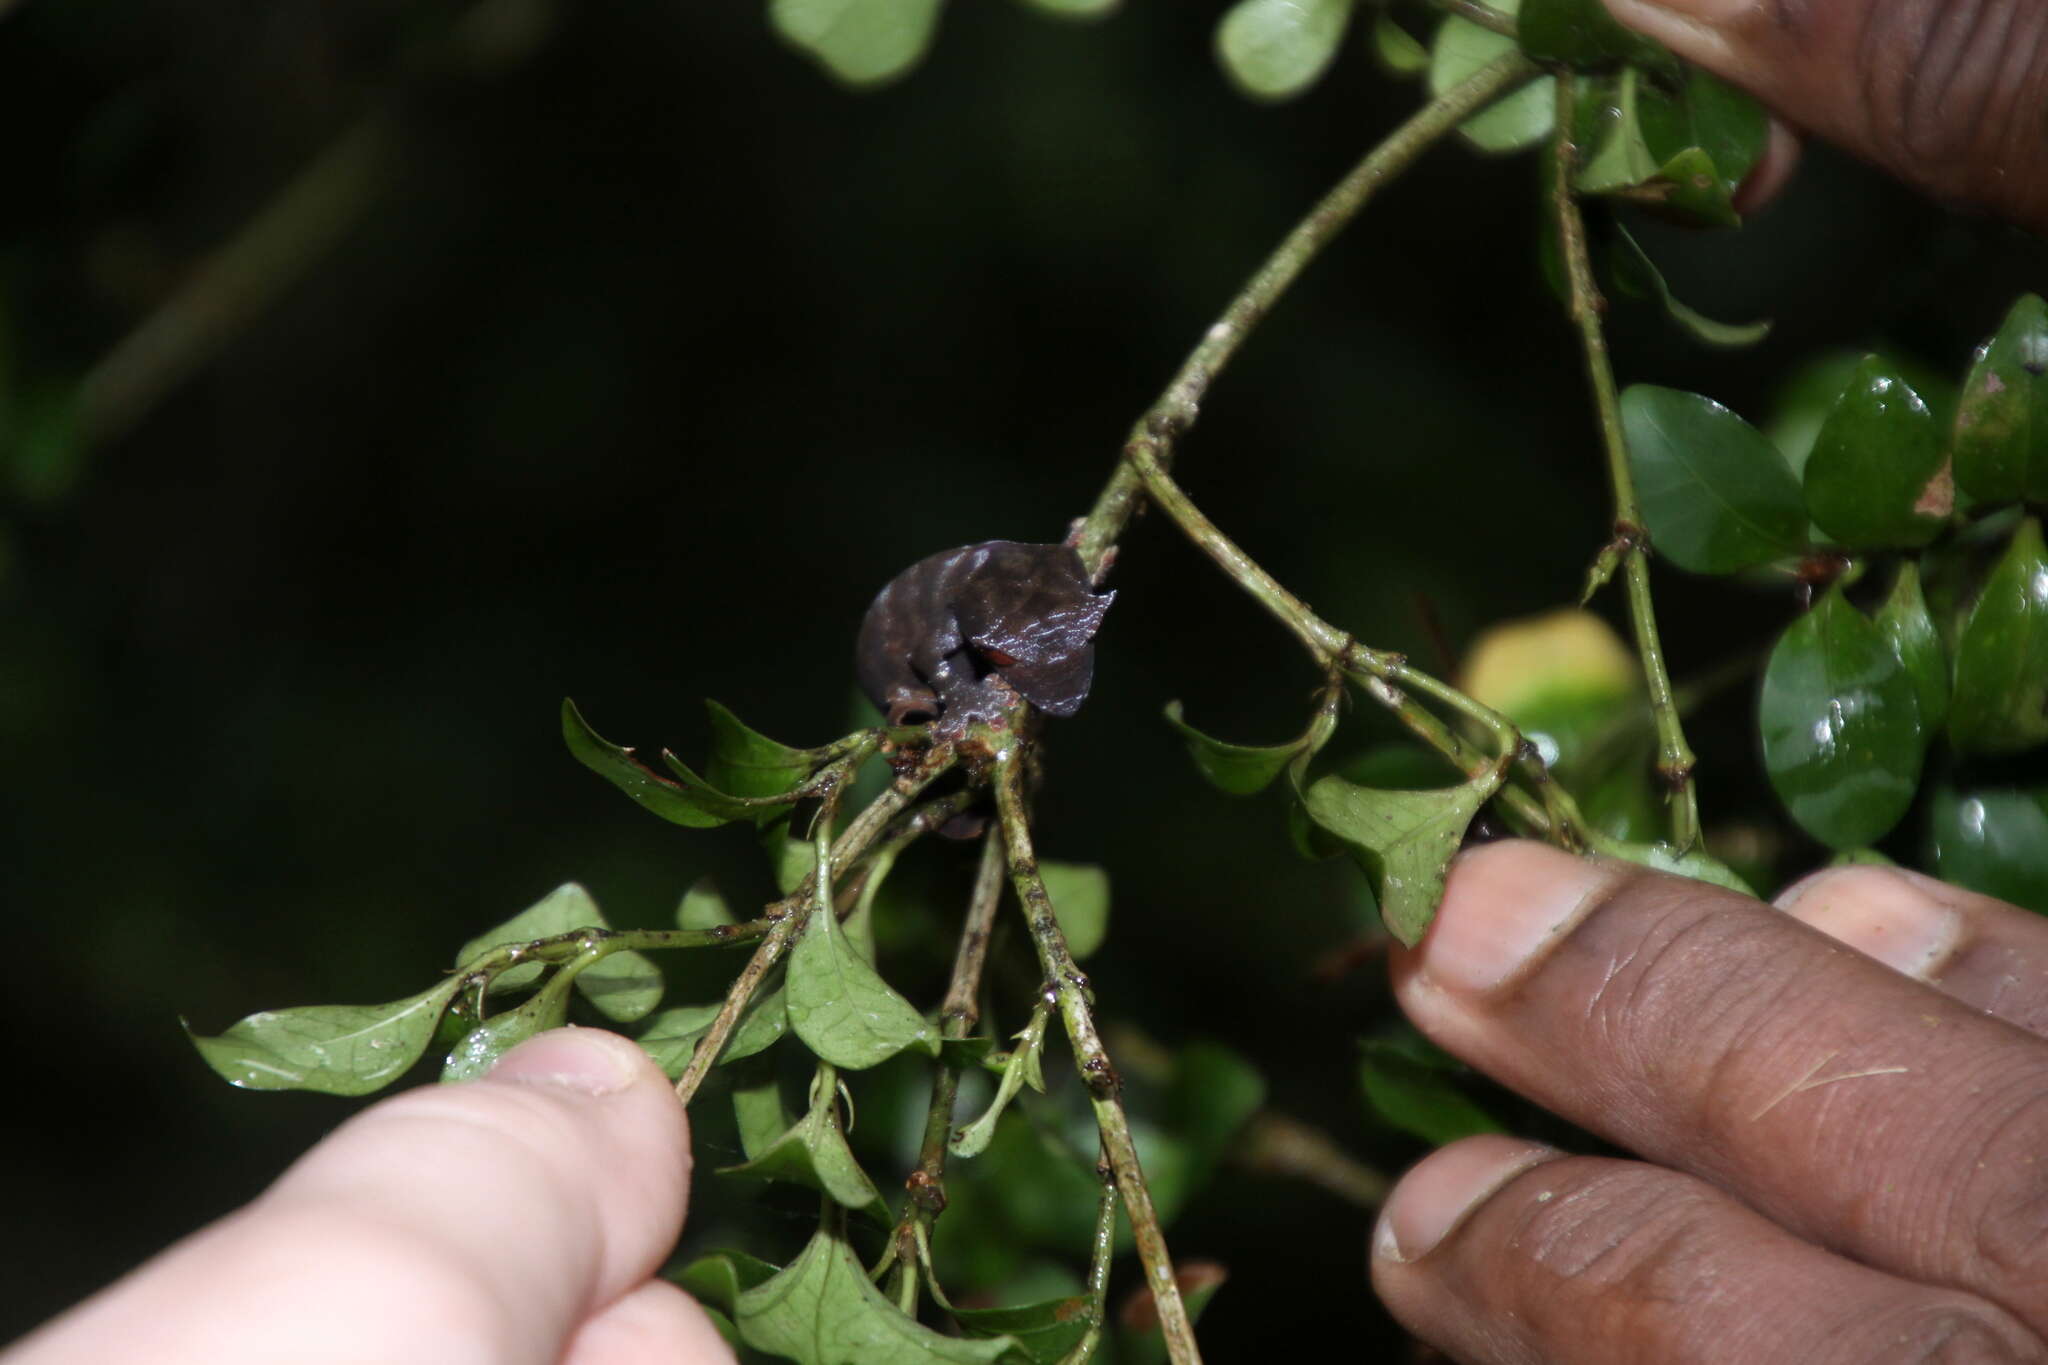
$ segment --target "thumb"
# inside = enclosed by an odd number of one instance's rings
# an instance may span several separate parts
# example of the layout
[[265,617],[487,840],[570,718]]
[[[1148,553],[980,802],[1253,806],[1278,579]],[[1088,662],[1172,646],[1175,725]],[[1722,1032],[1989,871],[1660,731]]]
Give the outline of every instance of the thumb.
[[2034,0],[1604,0],[1615,18],[1757,96],[1787,120],[1864,158],[1937,197],[1984,207],[2036,231],[2048,231],[2048,6]]

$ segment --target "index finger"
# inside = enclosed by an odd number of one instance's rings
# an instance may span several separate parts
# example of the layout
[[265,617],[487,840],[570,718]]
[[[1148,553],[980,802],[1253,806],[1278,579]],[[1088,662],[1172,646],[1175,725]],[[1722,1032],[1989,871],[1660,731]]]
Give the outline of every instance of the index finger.
[[1411,1018],[1438,1043],[1550,1109],[1657,1162],[1704,1177],[1809,1240],[1912,1279],[1972,1291],[1996,1301],[2038,1331],[2048,1326],[2048,1068],[2048,1044],[1896,973],[1746,896],[1625,865],[1579,859],[1539,845],[1509,842],[1475,849],[1454,867],[1437,921],[1419,947],[1394,957],[1395,990]]

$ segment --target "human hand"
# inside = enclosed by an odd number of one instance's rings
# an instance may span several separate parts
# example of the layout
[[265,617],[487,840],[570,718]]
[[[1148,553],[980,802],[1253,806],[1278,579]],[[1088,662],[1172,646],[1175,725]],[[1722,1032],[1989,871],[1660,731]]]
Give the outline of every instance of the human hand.
[[1373,1283],[1399,1320],[1462,1362],[1690,1362],[2043,1361],[2048,1347],[2048,920],[1911,873],[1867,866],[1823,871],[1787,890],[1778,909],[1704,884],[1516,842],[1482,846],[1458,860],[1437,920],[1419,947],[1394,956],[1395,989],[1406,1012],[1436,1042],[1555,1112],[1644,1157],[1643,1162],[1570,1156],[1508,1136],[1465,1139],[1426,1158],[1391,1194],[1374,1237]]
[[353,1118],[296,1163],[256,1201],[176,1245],[0,1356],[10,1365],[132,1361],[242,1365],[329,1361],[496,1365],[714,1364],[734,1359],[702,1311],[676,1286],[651,1278],[671,1249],[682,1223],[691,1169],[686,1118],[660,1069],[628,1039],[600,1030],[562,1029],[512,1049],[485,1078],[461,1085],[423,1087],[378,1103]]
[[[1605,0],[1615,18],[1759,97],[1791,124],[1829,140],[1936,197],[1984,207],[2038,232],[2048,232],[2048,5],[2026,0]],[[1783,128],[1744,192],[1751,201],[1765,199],[1790,172],[1794,142]]]

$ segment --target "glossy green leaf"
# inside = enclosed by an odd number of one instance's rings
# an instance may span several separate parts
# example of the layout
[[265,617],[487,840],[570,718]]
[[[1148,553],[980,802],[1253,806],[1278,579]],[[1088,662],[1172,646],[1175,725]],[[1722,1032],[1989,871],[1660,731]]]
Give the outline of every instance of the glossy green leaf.
[[859,1257],[847,1244],[821,1229],[796,1259],[768,1281],[740,1292],[734,1303],[734,1319],[747,1345],[807,1365],[983,1365],[1021,1347],[1009,1336],[980,1339],[945,1337],[922,1326],[883,1296],[869,1280]]
[[[846,1208],[872,1213],[881,1222],[888,1218],[877,1191],[848,1147],[839,1119],[837,1079],[831,1068],[825,1065],[814,1078],[809,1108],[801,1118],[764,1141],[747,1142],[748,1161],[719,1169],[721,1175],[793,1183],[818,1190]],[[742,1133],[747,1136],[749,1126],[743,1122]]]
[[1537,60],[1557,61],[1576,66],[1599,66],[1626,60],[1658,62],[1675,70],[1677,65],[1660,45],[1626,28],[1612,18],[1600,0],[1523,0],[1517,23],[1518,36],[1524,51]]
[[1491,793],[1483,786],[1469,783],[1437,790],[1391,791],[1367,788],[1333,775],[1317,779],[1303,795],[1303,808],[1314,825],[1341,841],[1367,874],[1387,928],[1405,944],[1414,945],[1426,930],[1441,897],[1445,871],[1475,813]]
[[2042,914],[2048,914],[2048,786],[1957,789],[1944,784],[1935,790],[1930,810],[1931,869],[1942,879]]
[[1452,1060],[1431,1049],[1395,1040],[1362,1040],[1359,1078],[1369,1112],[1386,1125],[1438,1147],[1468,1136],[1505,1131],[1503,1127],[1457,1086],[1456,1079],[1465,1070]]
[[[1460,125],[1460,133],[1476,147],[1489,152],[1506,153],[1535,146],[1548,137],[1555,123],[1555,79],[1546,76],[1491,104]],[[1454,16],[1443,21],[1431,46],[1428,88],[1432,96],[1442,95],[1499,58],[1516,49],[1516,41]],[[1520,0],[1500,0],[1491,7],[1511,15],[1516,12]]]
[[[1574,187],[1583,193],[1598,194],[1637,186],[1656,177],[1662,164],[1648,152],[1636,113],[1644,73],[1632,65],[1611,78],[1589,78],[1579,81],[1574,133],[1578,147],[1590,150],[1583,155],[1574,178]],[[1554,244],[1554,226],[1545,213],[1545,227]],[[1559,284],[1563,280],[1559,262]]]
[[568,966],[516,1008],[490,1017],[469,1031],[446,1056],[440,1078],[443,1083],[470,1081],[487,1074],[505,1052],[539,1033],[566,1024],[572,968]]
[[1613,224],[1614,240],[1613,268],[1618,285],[1657,302],[1669,319],[1701,344],[1722,349],[1739,349],[1756,344],[1767,336],[1773,324],[1768,320],[1742,324],[1723,323],[1707,317],[1675,297],[1661,273],[1635,239],[1620,223]]
[[451,977],[412,997],[387,1004],[367,1006],[315,1006],[260,1012],[246,1017],[217,1037],[187,1033],[207,1064],[231,1084],[251,1090],[306,1090],[349,1097],[373,1093],[405,1073],[422,1055],[442,1014],[465,983],[460,976]]
[[1969,612],[1956,641],[1952,692],[1948,722],[1950,739],[1959,751],[1977,754],[2006,754],[2024,751],[2048,739],[2048,568],[2039,521],[2031,516],[2021,523]]
[[719,702],[706,700],[711,730],[711,747],[705,774],[711,786],[737,797],[752,798],[780,796],[801,785],[817,767],[818,757],[815,751],[793,748],[753,731]]
[[1353,0],[1240,0],[1221,18],[1214,43],[1221,64],[1241,91],[1260,99],[1279,100],[1297,95],[1316,82],[1330,64],[1350,17]]
[[1959,488],[1981,502],[2019,501],[2048,502],[2048,306],[2039,295],[2027,294],[2016,301],[1997,333],[1981,348],[1964,385],[1953,432],[1954,477]]
[[1091,1299],[1083,1293],[1014,1307],[981,1309],[954,1309],[951,1315],[969,1337],[983,1338],[1009,1336],[1034,1365],[1059,1365],[1086,1335],[1090,1326]]
[[1732,196],[1760,159],[1768,138],[1768,117],[1760,104],[1746,94],[1696,67],[1687,69],[1682,89],[1673,94],[1655,82],[1645,82],[1636,115],[1649,153],[1661,166],[1659,177],[1671,188],[1665,206],[1687,213],[1705,223],[1734,227],[1741,220],[1732,207]]
[[1198,771],[1220,790],[1233,795],[1251,795],[1266,789],[1303,749],[1303,739],[1272,746],[1245,746],[1218,741],[1184,722],[1181,704],[1178,700],[1167,703],[1165,714],[1168,723],[1181,734]]
[[714,928],[737,923],[737,918],[713,880],[708,876],[699,879],[688,889],[678,906],[676,920],[678,927],[687,931]]
[[1398,76],[1420,75],[1427,70],[1430,60],[1428,50],[1390,15],[1386,9],[1376,11],[1370,30],[1371,42],[1376,55],[1385,69]]
[[1949,665],[1944,648],[1922,592],[1917,566],[1909,560],[1900,564],[1891,589],[1874,617],[1879,629],[1899,657],[1915,687],[1922,728],[1931,735],[1943,725],[1949,708]]
[[700,1257],[666,1277],[700,1301],[730,1314],[740,1294],[767,1282],[777,1273],[778,1268],[747,1253],[735,1251],[721,1251]]
[[877,86],[903,76],[923,58],[932,39],[941,6],[939,0],[768,0],[769,21],[782,38],[817,61],[836,78],[854,87]]
[[1682,853],[1666,842],[1620,843],[1600,846],[1598,851],[1604,855],[1622,858],[1656,870],[1698,880],[1749,896],[1756,896],[1754,888],[1725,863],[1696,848]]
[[1105,940],[1110,909],[1111,886],[1107,870],[1095,865],[1042,860],[1039,869],[1058,921],[1074,957],[1079,961],[1093,954]]
[[718,1003],[669,1008],[654,1016],[635,1039],[671,1079],[679,1078],[688,1067],[698,1041],[710,1027],[722,1007]]
[[572,701],[564,700],[562,733],[573,755],[588,768],[607,779],[643,807],[676,824],[694,828],[709,828],[739,819],[756,819],[763,803],[750,803],[718,791],[664,752],[664,756],[683,781],[671,781],[656,774],[633,758],[633,751],[609,743],[592,730]]
[[1922,546],[1942,530],[1954,502],[1939,431],[1928,407],[1891,362],[1869,354],[1860,363],[1818,430],[1804,468],[1804,494],[1813,522],[1840,544],[1850,550]]
[[1656,551],[1677,566],[1698,573],[1723,574],[1801,553],[1808,520],[1800,488],[1781,454],[1750,425],[1724,407],[1701,395],[1640,383],[1625,390],[1620,401],[1630,463],[1646,528]]
[[[567,883],[508,920],[467,942],[457,954],[457,965],[468,964],[499,946],[557,937],[582,929],[608,929],[607,921],[589,893],[577,883]],[[633,950],[616,951],[581,970],[576,987],[602,1012],[618,1022],[630,1022],[646,1016],[659,1002],[664,987],[660,970],[650,958]],[[491,993],[530,985],[543,971],[541,963],[527,963],[510,967],[493,978]]]
[[900,995],[890,988],[847,940],[831,914],[813,913],[790,954],[786,986],[790,1026],[819,1058],[846,1069],[866,1069],[913,1045],[936,1056],[938,1038],[925,1019]]
[[1877,625],[1851,605],[1837,584],[1814,608],[1793,622],[1774,647],[1766,667],[1758,710],[1766,768],[1773,786],[1797,822],[1820,841],[1838,849],[1871,844],[1888,832],[1909,806],[1916,790],[1925,743],[1913,680]]

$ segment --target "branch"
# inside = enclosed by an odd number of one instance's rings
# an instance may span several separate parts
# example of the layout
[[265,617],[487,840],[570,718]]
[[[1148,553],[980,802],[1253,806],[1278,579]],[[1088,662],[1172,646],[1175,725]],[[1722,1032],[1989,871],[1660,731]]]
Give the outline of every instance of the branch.
[[1593,279],[1584,224],[1572,186],[1578,151],[1572,137],[1575,80],[1568,71],[1557,78],[1557,126],[1553,148],[1554,178],[1551,194],[1568,287],[1570,319],[1579,332],[1613,488],[1616,542],[1623,546],[1623,563],[1630,616],[1658,736],[1658,767],[1673,803],[1671,818],[1673,842],[1683,851],[1699,841],[1699,815],[1693,773],[1696,759],[1686,740],[1663,653],[1650,589],[1647,544],[1630,470],[1615,385],[1599,315],[1606,305]]

